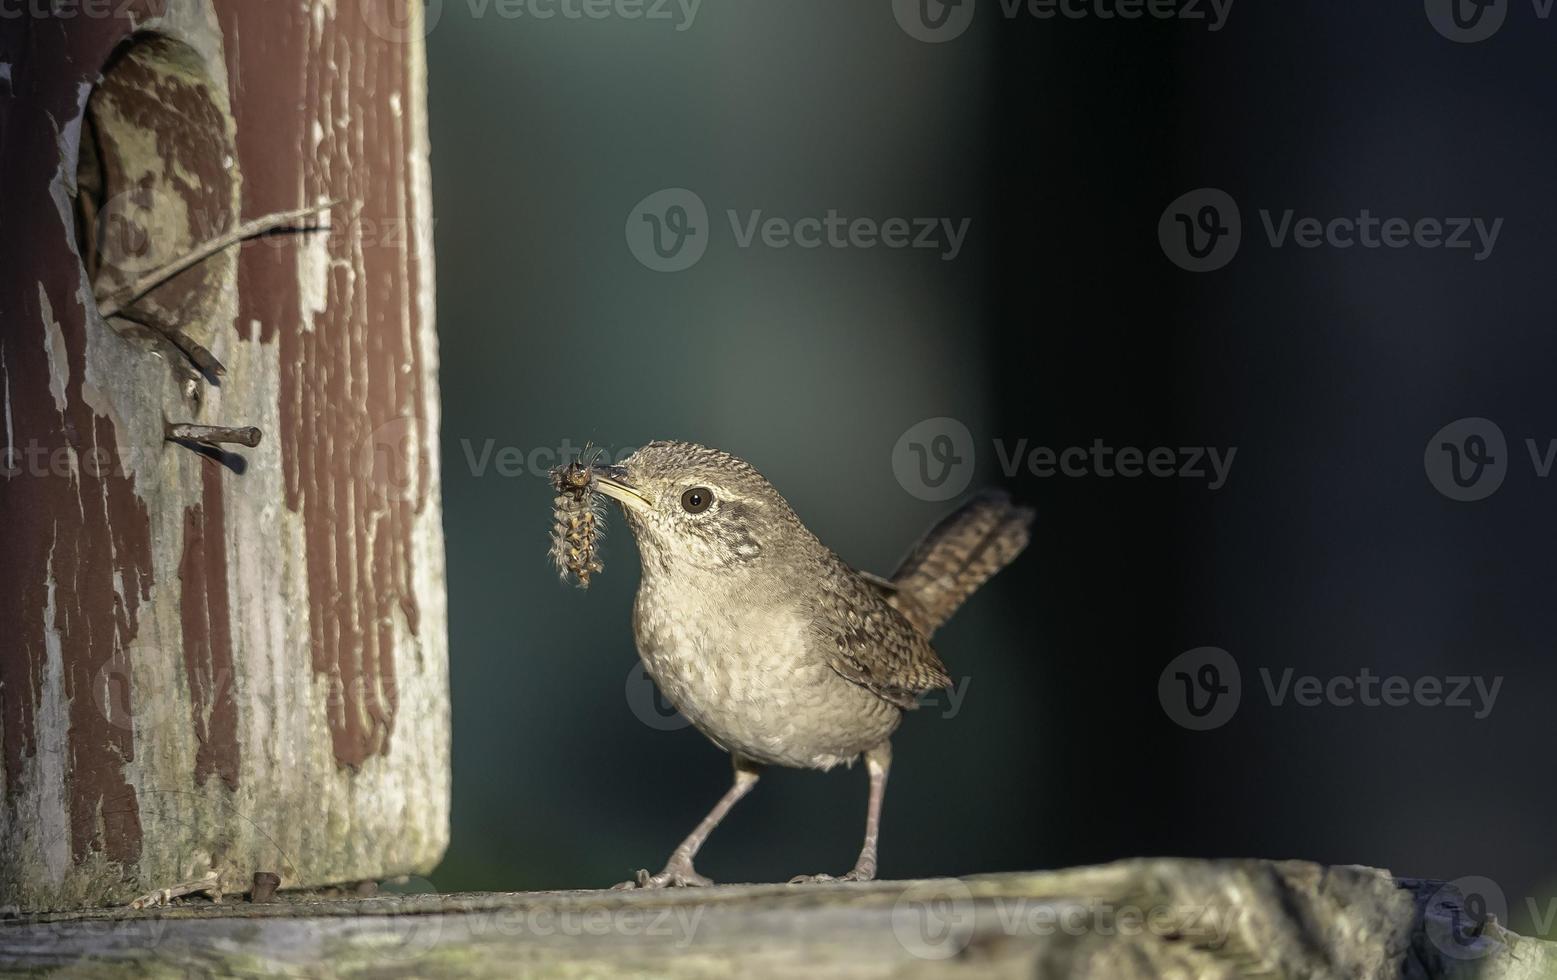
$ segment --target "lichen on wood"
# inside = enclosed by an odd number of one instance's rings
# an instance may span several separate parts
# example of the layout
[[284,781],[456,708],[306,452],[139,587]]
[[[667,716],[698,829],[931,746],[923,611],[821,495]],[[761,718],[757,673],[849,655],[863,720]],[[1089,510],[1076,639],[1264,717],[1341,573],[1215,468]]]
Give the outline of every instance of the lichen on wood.
[[[287,888],[428,871],[448,841],[449,719],[440,497],[435,448],[438,423],[424,77],[420,33],[392,41],[374,32],[369,0],[280,5],[234,0],[130,0],[107,17],[21,17],[0,32],[0,113],[8,235],[0,239],[0,382],[7,475],[0,480],[8,559],[0,565],[0,671],[0,905],[32,909],[114,904],[215,873],[226,893],[245,891],[256,872],[275,872]],[[220,249],[165,281],[145,278],[171,260],[271,215],[299,215],[338,200],[327,234],[269,236]]]
[[1348,980],[1425,980],[1442,977],[1527,980],[1557,976],[1557,944],[1515,935],[1491,920],[1473,936],[1447,937],[1458,896],[1442,883],[1395,878],[1380,870],[1289,862],[1149,859],[1067,870],[900,882],[736,886],[640,891],[394,895],[367,899],[289,900],[274,905],[195,905],[137,913],[95,912],[0,923],[0,947],[8,951],[10,969],[81,977],[221,975],[334,978],[685,977],[935,977],[1226,978],[1256,976]]

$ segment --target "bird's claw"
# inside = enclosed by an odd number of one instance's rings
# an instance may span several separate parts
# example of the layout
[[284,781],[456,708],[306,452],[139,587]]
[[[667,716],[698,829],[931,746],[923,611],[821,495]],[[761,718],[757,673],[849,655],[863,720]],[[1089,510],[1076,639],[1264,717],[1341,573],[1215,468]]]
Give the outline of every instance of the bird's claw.
[[844,882],[869,881],[874,879],[874,874],[862,871],[856,868],[840,876],[825,874],[798,875],[789,880],[788,884],[810,884]]
[[659,873],[651,875],[646,869],[640,869],[634,879],[613,886],[614,890],[695,887],[712,886],[714,882],[688,866],[683,868],[668,867]]

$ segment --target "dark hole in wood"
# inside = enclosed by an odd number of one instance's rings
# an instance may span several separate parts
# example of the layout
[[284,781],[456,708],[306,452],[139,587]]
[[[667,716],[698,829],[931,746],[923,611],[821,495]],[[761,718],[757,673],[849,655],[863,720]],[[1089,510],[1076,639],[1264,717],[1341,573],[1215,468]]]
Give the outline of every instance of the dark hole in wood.
[[[224,92],[215,84],[200,54],[183,42],[157,34],[139,34],[117,47],[90,96],[82,127],[74,198],[77,248],[95,297],[100,300],[226,231],[235,221],[237,177],[231,119]],[[236,273],[234,257],[220,253],[158,286],[126,310],[136,324],[181,330],[199,345],[208,347],[214,327],[211,322]]]

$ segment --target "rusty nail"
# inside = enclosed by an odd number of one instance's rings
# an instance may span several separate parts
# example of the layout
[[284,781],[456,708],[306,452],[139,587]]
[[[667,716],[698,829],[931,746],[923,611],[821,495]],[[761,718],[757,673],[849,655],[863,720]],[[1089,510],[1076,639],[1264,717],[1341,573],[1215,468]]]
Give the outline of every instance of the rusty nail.
[[280,876],[273,872],[259,871],[254,873],[250,901],[257,904],[271,902],[280,883]]
[[253,448],[258,446],[262,439],[262,431],[256,427],[226,427],[202,425],[191,423],[174,423],[170,422],[165,424],[165,439],[208,444],[235,444]]

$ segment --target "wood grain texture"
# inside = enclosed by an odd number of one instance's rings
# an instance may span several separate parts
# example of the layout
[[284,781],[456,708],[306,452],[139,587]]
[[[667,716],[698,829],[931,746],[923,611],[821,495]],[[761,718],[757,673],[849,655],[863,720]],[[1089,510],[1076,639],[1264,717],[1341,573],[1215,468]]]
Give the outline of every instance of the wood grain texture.
[[[421,4],[407,0],[344,0],[278,4],[231,0],[138,0],[107,5],[101,16],[29,16],[0,20],[0,180],[8,190],[0,220],[0,453],[5,559],[0,565],[0,907],[63,908],[113,903],[215,870],[229,890],[243,890],[256,871],[276,871],[286,888],[428,871],[440,857],[448,836],[449,722],[431,241]],[[143,304],[155,319],[170,319],[226,366],[220,384],[192,387],[169,366],[179,355],[98,316],[96,296],[249,218],[337,199],[326,233],[272,235],[226,251],[156,288]],[[260,446],[206,456],[163,440],[165,420],[261,428]],[[83,146],[104,194],[97,241],[87,249],[78,226]]]
[[1109,980],[1164,977],[1410,980],[1445,977],[1527,980],[1557,976],[1557,944],[1515,935],[1493,922],[1463,947],[1446,938],[1445,890],[1440,883],[1397,878],[1373,869],[1288,862],[1149,859],[1071,870],[921,881],[798,886],[746,885],[640,892],[601,891],[394,896],[362,900],[177,908],[148,913],[51,916],[0,925],[0,973],[81,977],[306,976],[317,978],[724,977],[1093,977]]

